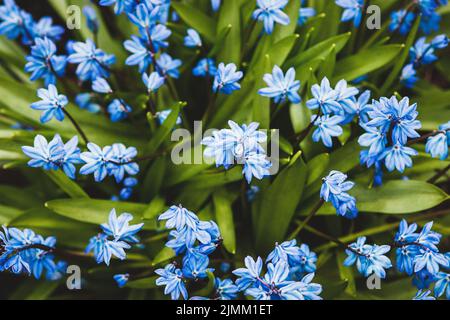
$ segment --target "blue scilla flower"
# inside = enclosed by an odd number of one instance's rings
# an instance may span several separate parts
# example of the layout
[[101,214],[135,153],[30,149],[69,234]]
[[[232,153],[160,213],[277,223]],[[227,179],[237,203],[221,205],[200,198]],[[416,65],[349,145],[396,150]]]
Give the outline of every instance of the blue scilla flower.
[[100,0],[99,5],[104,6],[109,6],[114,5],[114,10],[116,14],[120,14],[126,10],[127,8],[127,2],[130,0]]
[[212,272],[213,269],[208,268],[209,263],[209,259],[207,255],[199,252],[194,249],[190,249],[187,253],[183,258],[183,266],[182,271],[185,278],[197,280],[195,279],[202,279],[207,278],[207,272]]
[[408,88],[413,88],[415,84],[419,79],[416,75],[417,75],[417,73],[415,69],[413,64],[407,64],[402,70],[400,81]]
[[136,237],[136,233],[140,231],[144,224],[142,223],[134,225],[128,225],[134,217],[129,213],[122,213],[118,218],[114,208],[110,211],[108,223],[101,224],[102,231],[108,236],[112,237],[116,241],[124,241],[128,243],[138,243],[139,239]]
[[121,200],[127,200],[131,198],[133,192],[133,188],[138,184],[138,180],[137,179],[132,177],[127,177],[129,178],[125,178],[123,182],[124,187],[120,190],[120,192],[119,196]]
[[192,72],[194,76],[201,77],[207,77],[205,76],[215,77],[217,70],[214,59],[210,58],[203,58],[205,59],[201,59],[193,69]]
[[115,63],[115,56],[107,54],[102,50],[97,48],[95,44],[91,39],[87,39],[85,43],[81,42],[77,42],[73,44],[74,53],[70,54],[68,58],[68,62],[74,64],[78,64],[76,72],[81,81],[94,80],[99,77],[108,78],[110,73],[109,70],[110,66]]
[[357,218],[358,210],[356,206],[356,199],[352,196],[344,192],[342,193],[337,195],[333,195],[331,198],[331,202],[334,207],[335,207],[336,211],[337,214],[348,219],[353,219]]
[[238,287],[234,284],[232,280],[228,279],[221,280],[220,278],[215,278],[215,288],[216,296],[221,300],[232,300],[236,299],[239,292],[239,291]]
[[435,51],[434,47],[430,44],[426,42],[426,38],[421,36],[416,42],[410,49],[409,56],[410,54],[410,60],[415,66],[424,65],[430,64],[434,62],[439,58],[435,55]]
[[[160,111],[155,114],[156,117],[159,125],[162,125],[171,113],[172,111],[171,109],[167,109],[167,110]],[[179,115],[176,121],[176,125],[181,125],[182,123],[182,119]]]
[[419,247],[420,253],[414,257],[414,272],[416,273],[422,270],[427,270],[430,274],[435,275],[440,271],[439,265],[447,268],[450,266],[450,262],[443,254],[433,250],[429,249],[430,248]]
[[268,86],[268,87],[259,90],[258,93],[263,96],[273,98],[276,103],[282,102],[288,99],[293,103],[297,104],[300,103],[301,99],[298,93],[300,86],[300,81],[295,79],[295,69],[291,68],[286,72],[285,76],[279,66],[275,65],[272,70],[272,74],[264,74],[264,80]]
[[147,89],[148,93],[153,93],[157,91],[164,83],[165,81],[164,77],[162,77],[156,72],[154,72],[149,75],[143,72],[142,79]]
[[435,281],[435,276],[429,273],[426,269],[422,269],[422,270],[414,274],[412,282],[414,286],[418,289],[428,289]]
[[260,276],[262,270],[263,262],[259,256],[256,261],[252,257],[248,256],[244,260],[245,264],[245,268],[239,268],[233,271],[233,274],[240,278],[236,279],[236,284],[240,291],[243,291],[259,282]]
[[392,12],[391,15],[391,21],[389,27],[389,31],[392,32],[398,31],[402,36],[404,36],[408,34],[411,28],[415,18],[415,14],[412,12],[403,9],[401,10]]
[[300,26],[304,25],[307,20],[312,17],[316,15],[316,10],[313,8],[308,7],[304,7],[299,9],[299,13],[298,24]]
[[315,252],[311,251],[308,245],[306,244],[301,244],[300,247],[300,253],[299,257],[294,259],[296,263],[290,267],[292,267],[294,272],[303,274],[306,273],[314,273],[317,269],[316,265],[317,261],[317,255]]
[[393,146],[386,148],[386,150],[380,155],[380,159],[384,159],[385,167],[390,171],[396,170],[400,172],[404,172],[405,168],[411,168],[413,163],[411,157],[418,155],[417,151],[409,147],[402,145],[398,143]]
[[432,14],[437,7],[438,5],[438,3],[436,3],[436,0],[418,0],[417,3],[421,12],[425,15],[429,15]]
[[66,56],[56,54],[57,49],[55,44],[48,38],[35,38],[35,45],[31,47],[31,54],[26,57],[27,63],[25,66],[25,71],[31,73],[30,80],[34,81],[38,79],[43,78],[45,81],[46,86],[56,83],[56,76],[61,77],[64,75],[67,62]]
[[127,40],[124,42],[124,46],[127,51],[131,52],[131,55],[126,59],[125,63],[130,66],[137,65],[139,66],[139,72],[142,73],[146,71],[152,62],[152,58],[153,54],[145,40],[139,37],[135,36],[131,36],[131,40]]
[[355,27],[359,27],[361,23],[362,17],[362,10],[364,6],[364,0],[335,0],[336,4],[344,9],[344,11],[341,18],[341,21],[345,21],[344,22],[353,20],[353,24]]
[[219,10],[221,4],[221,0],[211,0],[211,4],[212,10],[216,12],[217,11]]
[[56,170],[59,168],[59,164],[64,155],[64,150],[61,146],[58,139],[54,138],[49,142],[41,135],[37,135],[34,140],[34,147],[24,146],[22,147],[22,151],[31,159],[28,163],[29,166],[35,168],[42,167],[46,170]]
[[450,300],[450,273],[440,272],[434,277],[436,277],[436,281],[434,289],[434,294],[438,297],[440,297],[445,294],[446,298]]
[[422,32],[427,35],[432,33],[435,32],[439,31],[441,17],[438,13],[434,12],[433,12],[429,15],[422,15],[422,16],[419,27]]
[[355,116],[358,116],[360,123],[365,123],[369,120],[368,113],[372,107],[369,103],[370,98],[371,94],[370,90],[367,90],[361,93],[357,99],[347,99],[344,105],[342,105],[344,116],[345,114],[346,119],[343,123],[348,123],[352,121]]
[[113,276],[113,278],[116,282],[119,288],[122,288],[128,283],[130,276],[127,272],[127,274],[117,274]]
[[49,121],[54,117],[59,121],[64,121],[64,115],[63,108],[68,104],[68,100],[66,96],[58,93],[57,89],[54,85],[50,84],[47,89],[39,89],[37,92],[38,97],[42,99],[41,101],[31,104],[31,109],[43,111],[40,118],[41,123],[45,123]]
[[170,229],[175,228],[179,230],[183,229],[186,225],[191,228],[195,229],[199,221],[198,217],[192,212],[185,208],[181,206],[172,206],[165,212],[159,216],[158,220],[166,220],[166,228]]
[[326,115],[319,117],[312,115],[311,120],[317,128],[312,134],[312,138],[314,142],[322,141],[325,146],[330,148],[333,146],[332,137],[338,137],[343,133],[343,129],[340,125],[343,121],[345,117],[339,116],[334,116]]
[[93,33],[95,34],[98,33],[99,29],[99,23],[98,19],[97,14],[94,8],[90,6],[84,6],[82,10],[84,15],[86,18],[87,25],[89,30]]
[[349,87],[346,80],[342,79],[337,83],[335,88],[334,89],[338,94],[336,101],[343,107],[347,105],[351,102],[355,100],[357,95],[358,95],[359,91],[357,88],[353,87]]
[[147,4],[142,3],[136,6],[135,10],[127,15],[132,23],[133,23],[145,32],[149,27],[155,24],[159,11],[159,9],[150,2],[145,3]]
[[101,106],[93,100],[94,96],[90,93],[81,93],[75,96],[75,103],[82,109],[84,109],[92,113],[97,113],[101,110]]
[[281,260],[291,265],[295,263],[301,255],[301,251],[297,244],[296,240],[295,239],[288,241],[286,241],[280,244],[276,243],[275,248],[267,257],[266,262],[271,262],[275,264]]
[[[54,260],[55,256],[48,251],[40,249],[32,249],[34,250],[29,250],[27,255],[29,260],[30,268],[32,271],[33,276],[37,279],[40,279],[44,271],[48,274],[53,274],[56,270],[56,264]],[[41,236],[37,236],[41,239],[37,241],[40,245],[41,244],[50,248],[54,248],[56,245],[56,237],[49,237],[45,239]]]
[[430,249],[434,251],[438,251],[437,245],[438,245],[441,239],[442,235],[432,230],[433,222],[427,222],[429,223],[425,224],[418,236],[415,242]]
[[272,163],[268,160],[266,155],[264,153],[252,152],[248,152],[244,157],[244,164],[242,173],[249,184],[250,184],[253,178],[261,180],[265,177],[270,175],[270,168],[272,167]]
[[100,78],[96,78],[92,83],[92,89],[93,91],[98,93],[109,94],[113,93],[113,91],[106,79],[102,78],[98,77]]
[[349,190],[354,186],[354,183],[350,181],[346,181],[348,176],[339,171],[333,170],[328,175],[328,176],[323,178],[323,183],[320,192],[320,197],[326,201],[328,201],[332,195],[337,195]]
[[414,272],[414,258],[419,254],[419,250],[418,246],[412,245],[405,245],[396,249],[397,268],[399,272],[404,272],[409,275],[412,275]]
[[176,79],[179,77],[180,73],[178,69],[182,64],[182,61],[178,59],[174,59],[168,54],[163,52],[157,60],[157,69],[161,76],[167,77],[171,77]]
[[263,21],[264,29],[267,34],[271,34],[273,31],[275,22],[283,25],[287,25],[290,23],[290,19],[288,15],[282,11],[287,4],[288,4],[288,0],[257,0],[257,4],[258,8],[254,11],[252,15],[253,19]]
[[236,71],[237,69],[236,64],[232,63],[225,65],[224,63],[220,63],[218,67],[216,75],[214,79],[213,88],[213,92],[220,92],[226,94],[231,94],[234,90],[239,90],[241,86],[238,82],[243,77],[243,73],[240,71]]
[[184,45],[187,47],[191,48],[200,47],[202,46],[202,42],[200,36],[197,31],[191,28],[187,30],[187,36],[184,37]]
[[148,33],[147,32],[142,35],[144,40],[150,47],[151,51],[153,51],[153,53],[158,52],[160,48],[165,48],[169,45],[167,41],[166,40],[170,37],[171,33],[171,30],[166,27],[167,26],[161,24],[157,24],[157,25],[151,27]]
[[112,150],[111,146],[107,146],[102,149],[94,143],[88,143],[87,147],[89,151],[87,152],[83,152],[80,156],[82,160],[86,163],[80,170],[80,174],[86,175],[94,173],[95,181],[99,182],[105,179],[108,173],[108,169],[111,165],[110,162],[112,155]]
[[85,252],[88,253],[92,251],[97,263],[99,264],[103,262],[109,266],[112,257],[114,256],[121,260],[126,260],[126,254],[125,249],[129,249],[132,247],[124,241],[114,241],[108,240],[108,236],[104,234],[100,234],[90,239],[88,246],[86,248]]
[[331,88],[329,80],[325,76],[322,80],[320,85],[316,84],[312,86],[311,90],[313,98],[312,98],[305,103],[309,109],[316,109],[321,108],[322,113],[326,114],[335,113],[339,113],[341,110],[341,105],[336,100],[338,97],[339,93]]
[[446,125],[449,127],[445,130],[441,130],[444,126],[439,127],[441,131],[437,134],[428,138],[426,144],[425,151],[430,154],[434,158],[438,158],[441,160],[447,159],[449,151],[448,151],[450,144],[449,134],[450,122]]
[[413,298],[412,300],[421,300],[430,301],[435,300],[437,299],[430,294],[432,294],[431,290],[419,290]]
[[34,37],[44,38],[46,37],[52,40],[53,41],[59,41],[64,33],[64,28],[60,26],[56,25],[53,25],[53,19],[50,17],[42,17],[38,22],[34,24],[32,29],[31,31]]
[[449,38],[444,34],[440,35],[439,35],[432,39],[431,44],[432,45],[434,49],[443,49],[447,47],[449,43]]
[[395,236],[395,241],[398,243],[413,243],[418,239],[419,235],[420,234],[416,233],[417,228],[417,224],[415,223],[408,225],[407,221],[403,218],[399,225],[399,229]]
[[132,175],[138,174],[139,170],[139,165],[132,160],[137,156],[137,149],[134,147],[127,147],[123,144],[119,143],[116,143],[111,146],[111,151],[109,160],[110,164],[108,168],[109,175],[114,176],[117,183],[121,182],[124,178],[125,174]]
[[376,157],[380,155],[385,149],[387,143],[387,139],[386,135],[383,131],[376,127],[372,127],[362,124],[360,125],[365,129],[366,133],[362,134],[358,139],[359,144],[364,147],[369,147],[368,152],[368,157]]
[[176,268],[173,264],[169,264],[163,269],[158,269],[154,272],[160,276],[156,281],[156,285],[161,286],[165,286],[164,294],[170,294],[172,300],[178,300],[182,295],[183,299],[188,299],[188,293],[184,282],[184,278],[183,274],[181,270]]
[[110,118],[112,122],[117,122],[127,118],[128,114],[132,112],[132,108],[121,99],[115,99],[108,105],[107,110],[110,115]]
[[55,138],[63,149],[64,153],[62,157],[58,162],[59,165],[67,176],[72,179],[75,179],[76,168],[75,165],[83,163],[83,162],[80,156],[81,155],[80,150],[78,147],[78,137],[76,136],[72,137],[68,142],[64,144],[60,136],[55,134]]
[[20,36],[22,36],[22,42],[25,44],[29,44],[33,40],[30,30],[34,23],[31,15],[18,7],[14,0],[5,0],[4,5],[0,6],[0,34],[5,35],[10,39],[16,39]]

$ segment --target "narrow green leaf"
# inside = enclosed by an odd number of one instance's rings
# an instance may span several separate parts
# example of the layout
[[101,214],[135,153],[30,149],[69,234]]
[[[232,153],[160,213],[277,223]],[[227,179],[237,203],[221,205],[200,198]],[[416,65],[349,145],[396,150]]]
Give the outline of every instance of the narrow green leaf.
[[156,282],[156,278],[157,280],[158,276],[151,276],[153,277],[144,278],[136,280],[129,281],[126,285],[125,287],[135,289],[153,289],[157,287]]
[[155,257],[152,261],[152,266],[155,266],[159,264],[170,260],[175,257],[175,253],[173,249],[166,247],[164,247]]
[[188,4],[176,2],[172,2],[171,5],[177,12],[180,16],[188,25],[196,30],[208,40],[209,42],[214,43],[216,34],[216,24],[213,18],[207,15],[198,9]]
[[76,199],[77,198],[89,198],[88,194],[75,182],[66,176],[63,171],[44,171],[51,180],[68,195],[72,198]]
[[230,24],[231,26],[230,31],[224,39],[222,50],[218,52],[217,60],[226,63],[234,63],[239,65],[241,53],[241,32],[240,9],[239,0],[228,0],[223,3],[220,12],[217,26],[218,34],[229,29]]
[[232,207],[232,199],[225,189],[221,189],[213,194],[213,198],[216,220],[222,235],[223,241],[224,246],[230,253],[235,254],[236,250],[236,241],[235,228]]

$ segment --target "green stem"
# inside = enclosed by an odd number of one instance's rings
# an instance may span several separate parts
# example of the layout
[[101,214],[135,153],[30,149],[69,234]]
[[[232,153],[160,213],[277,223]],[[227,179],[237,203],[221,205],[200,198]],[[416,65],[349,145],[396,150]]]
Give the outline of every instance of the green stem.
[[69,119],[72,123],[77,131],[81,136],[85,143],[86,144],[90,143],[89,142],[89,140],[84,132],[76,121],[71,115],[64,107],[63,109],[62,109],[64,113]]
[[288,239],[291,240],[295,238],[299,233],[308,223],[315,215],[324,204],[325,202],[322,198],[314,207],[306,218],[301,222],[299,222],[299,224],[297,228],[292,233],[289,237]]

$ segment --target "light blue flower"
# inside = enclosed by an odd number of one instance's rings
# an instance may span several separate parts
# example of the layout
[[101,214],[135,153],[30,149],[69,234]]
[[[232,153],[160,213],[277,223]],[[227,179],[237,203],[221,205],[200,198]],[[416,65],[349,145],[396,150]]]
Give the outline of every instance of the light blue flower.
[[159,216],[158,220],[166,220],[166,228],[170,229],[175,228],[179,230],[183,229],[186,225],[192,229],[196,229],[199,221],[198,217],[192,212],[184,208],[180,205],[181,206],[172,206],[165,212]]
[[117,274],[113,276],[113,278],[116,282],[119,288],[121,288],[123,287],[128,283],[130,276],[129,274]]
[[129,20],[141,29],[144,33],[152,26],[154,26],[158,17],[159,11],[158,7],[154,6],[152,2],[147,1],[147,3],[142,3],[138,4],[134,10],[128,14]]
[[323,178],[322,186],[320,192],[320,197],[326,201],[329,201],[331,195],[338,195],[351,189],[354,185],[354,183],[350,181],[346,181],[348,176],[337,170],[332,170],[328,175],[328,176]]
[[340,124],[344,119],[342,116],[335,116],[325,115],[317,118],[317,115],[311,116],[311,120],[317,128],[312,134],[312,138],[314,142],[322,141],[325,146],[330,148],[333,146],[332,137],[336,137],[340,136],[343,132],[343,130]]
[[408,34],[411,28],[415,18],[415,14],[413,12],[402,9],[402,10],[395,11],[391,13],[391,21],[389,25],[389,31],[392,32],[399,31],[400,35],[404,36]]
[[450,140],[448,138],[448,134],[444,131],[428,138],[426,144],[425,151],[430,154],[434,158],[440,158],[438,159],[443,160],[447,159],[449,151]]
[[232,92],[241,88],[240,84],[237,82],[243,77],[243,73],[240,71],[236,71],[237,69],[236,64],[232,63],[225,65],[224,63],[220,63],[218,67],[216,75],[214,79],[213,88],[213,92],[220,92],[226,94],[231,94]]
[[[48,251],[40,249],[30,249],[27,253],[29,260],[30,268],[34,277],[37,279],[40,279],[44,271],[48,274],[53,274],[56,270],[56,264],[54,260],[55,256]],[[50,248],[54,248],[56,245],[56,237],[49,237],[44,240],[40,235],[39,240],[35,242],[41,244]]]
[[221,280],[220,278],[215,278],[215,286],[216,296],[220,298],[220,300],[232,300],[236,299],[239,291],[238,287],[234,284],[232,280],[228,279]]
[[28,44],[34,40],[30,38],[32,35],[30,31],[34,23],[32,16],[28,13],[21,9],[17,6],[14,0],[5,0],[4,5],[0,6],[0,34],[5,35],[10,39],[16,39],[20,36],[22,36],[22,43],[29,45]]
[[110,118],[112,122],[117,122],[127,118],[129,113],[133,112],[132,111],[131,107],[127,104],[121,99],[115,99],[108,105],[107,110],[110,115]]
[[154,93],[163,85],[164,85],[165,80],[163,76],[162,78],[157,72],[153,72],[149,75],[143,72],[142,79],[147,89],[148,93]]
[[56,55],[56,45],[48,38],[35,38],[35,45],[31,47],[31,54],[26,57],[27,63],[25,66],[25,71],[31,73],[30,80],[34,81],[41,78],[45,79],[45,85],[54,84],[56,83],[56,77],[61,77],[64,75],[67,62],[67,57],[62,55]]
[[411,300],[436,300],[436,298],[432,296],[431,295],[431,290],[419,290],[416,294],[416,296]]
[[178,78],[180,74],[178,68],[182,65],[182,61],[178,59],[174,59],[169,55],[165,53],[163,53],[158,59],[157,61],[158,71],[161,75],[162,76],[166,77],[168,76],[176,79]]
[[76,72],[77,76],[83,81],[90,80],[94,80],[99,77],[108,78],[110,73],[110,66],[115,63],[115,56],[106,54],[103,50],[96,48],[95,43],[91,39],[87,39],[85,43],[81,42],[77,42],[73,44],[73,48],[74,52],[68,58],[68,62],[74,64],[78,64]]
[[361,125],[367,132],[363,134],[357,139],[359,144],[364,147],[369,147],[368,152],[369,157],[379,156],[385,149],[387,142],[387,138],[385,133],[376,127],[372,127],[361,124]]
[[[149,33],[145,32],[142,36],[144,41],[154,53],[158,52],[160,48],[167,48],[169,44],[166,40],[170,37],[171,34],[171,30],[166,27],[167,26],[160,24],[158,24],[152,27],[151,26]],[[150,39],[149,37],[150,34]]]
[[142,223],[134,225],[128,225],[134,217],[129,213],[122,213],[118,218],[114,208],[110,211],[108,223],[101,224],[102,231],[108,236],[112,236],[115,241],[124,241],[128,243],[138,243],[139,241],[135,234],[141,230],[144,224]]
[[435,52],[434,47],[430,44],[426,43],[426,38],[421,36],[416,42],[410,49],[410,60],[415,66],[431,64],[438,59],[434,52]]
[[81,155],[81,159],[86,163],[80,170],[80,174],[87,175],[94,173],[95,181],[99,182],[105,179],[108,174],[108,167],[110,166],[110,162],[112,154],[112,150],[111,146],[107,146],[102,149],[94,143],[88,143],[86,147],[90,150],[87,152],[83,152]]
[[98,33],[99,29],[99,23],[96,12],[91,6],[84,6],[82,12],[83,10],[83,13],[86,18],[87,25],[89,30],[93,33],[95,34]]
[[82,109],[84,109],[92,113],[97,113],[101,110],[101,106],[97,103],[94,100],[94,95],[90,93],[81,93],[75,96],[75,103]]
[[415,69],[413,64],[407,64],[402,70],[401,76],[400,77],[400,81],[408,88],[413,88],[415,84],[419,79],[416,75],[417,75],[417,73]]
[[286,75],[284,75],[282,70],[276,65],[272,69],[272,74],[264,74],[264,80],[268,86],[268,87],[259,90],[258,93],[259,94],[266,97],[273,98],[276,103],[280,103],[288,99],[293,103],[297,104],[300,103],[301,99],[298,93],[300,86],[300,81],[295,79],[295,68],[290,68],[286,73]]
[[193,279],[197,280],[198,279],[207,278],[207,272],[211,272],[212,270],[208,268],[209,263],[209,259],[207,255],[201,253],[194,250],[189,250],[183,259],[183,266],[182,271],[185,278]]
[[221,0],[211,0],[211,6],[213,10],[214,11],[218,11],[221,5]]
[[323,114],[337,113],[338,115],[341,111],[341,106],[337,100],[339,93],[331,88],[329,80],[325,76],[322,80],[320,85],[316,84],[312,86],[311,90],[313,98],[307,101],[306,104],[309,109],[316,109],[320,108]]
[[434,289],[434,294],[438,297],[440,297],[445,294],[446,298],[450,300],[450,274],[442,272],[439,272],[436,276],[436,281]]
[[281,10],[288,4],[288,0],[257,0],[257,4],[258,8],[253,12],[252,17],[256,20],[263,21],[264,25],[264,29],[267,34],[271,34],[273,31],[275,22],[283,25],[287,25],[290,23],[290,19],[288,15]]
[[357,99],[347,99],[342,106],[343,114],[346,118],[342,124],[346,124],[351,122],[355,116],[359,116],[360,123],[365,123],[369,120],[368,113],[372,107],[369,103],[371,93],[369,90],[365,90]]
[[172,300],[178,300],[181,295],[184,299],[188,299],[188,293],[186,287],[184,283],[184,278],[181,270],[176,268],[173,264],[169,264],[163,269],[158,269],[154,272],[160,276],[156,281],[156,285],[161,286],[165,286],[164,294],[170,294]]
[[299,11],[298,25],[300,26],[304,25],[307,20],[312,17],[316,15],[316,11],[314,8],[310,8],[309,7],[305,8],[300,8]]
[[341,19],[344,22],[353,20],[353,24],[356,28],[360,26],[362,18],[362,12],[364,5],[364,0],[335,0],[336,4],[344,9]]
[[108,240],[108,236],[104,234],[100,234],[91,238],[87,247],[85,251],[87,253],[93,252],[95,258],[97,263],[99,264],[103,262],[109,266],[112,257],[115,256],[121,260],[125,260],[126,256],[125,249],[129,249],[132,247],[124,241],[114,241]]
[[417,151],[409,147],[404,146],[400,144],[396,144],[393,146],[388,148],[380,155],[380,159],[384,159],[385,167],[390,171],[396,170],[400,172],[404,172],[405,168],[409,168],[412,167],[412,161],[411,156],[415,156],[419,153]]
[[109,6],[114,5],[114,10],[116,14],[121,14],[126,8],[126,4],[128,0],[100,0],[99,5],[104,6]]
[[64,33],[64,28],[60,26],[56,25],[53,25],[53,19],[50,17],[42,17],[37,23],[33,24],[30,25],[32,25],[31,32],[32,33],[34,38],[39,37],[39,38],[43,38],[47,37],[53,41],[59,41]]
[[195,67],[194,67],[192,72],[194,76],[200,77],[204,77],[208,76],[215,77],[217,70],[214,59],[210,58],[204,58],[199,61]]
[[139,66],[139,72],[141,73],[145,72],[148,68],[151,63],[152,65],[152,58],[153,54],[150,49],[147,43],[142,38],[132,35],[131,40],[127,40],[124,42],[124,46],[127,51],[131,52],[131,54],[125,61],[126,65],[130,66],[137,65]]
[[414,272],[416,273],[422,270],[427,270],[430,274],[434,275],[438,274],[439,270],[439,265],[448,268],[450,265],[450,263],[443,254],[433,250],[427,248],[419,247],[420,253],[414,257]]
[[287,263],[292,266],[296,261],[298,261],[301,254],[301,250],[297,245],[296,239],[292,239],[294,240],[286,241],[280,244],[276,243],[275,248],[272,252],[270,252],[265,262],[271,262],[274,264],[281,260]]
[[78,139],[77,135],[72,138],[66,143],[64,144],[60,136],[55,134],[55,138],[58,142],[61,148],[63,149],[64,153],[62,157],[58,162],[58,164],[63,170],[66,175],[71,179],[75,179],[76,168],[75,165],[83,163],[83,162],[80,156],[80,150],[78,147]]
[[247,288],[256,284],[259,282],[260,276],[262,270],[263,262],[259,256],[256,261],[252,257],[248,256],[244,259],[245,263],[245,268],[239,268],[233,271],[233,274],[237,276],[236,284],[240,291],[246,290]]
[[59,165],[64,156],[64,149],[61,147],[60,140],[56,138],[53,139],[48,143],[46,139],[41,135],[37,135],[34,140],[34,147],[24,146],[22,147],[22,151],[31,159],[28,163],[29,166],[35,168],[42,167],[46,170],[57,170],[59,167]]
[[92,83],[92,89],[94,92],[106,94],[111,94],[113,91],[106,79],[102,78],[98,77],[100,78],[96,78]]
[[444,34],[440,35],[439,35],[432,39],[431,44],[435,49],[442,49],[447,47],[449,43],[449,38]]
[[187,47],[191,48],[200,47],[202,46],[202,42],[200,36],[197,31],[191,28],[187,30],[187,36],[184,37],[184,45]]
[[131,175],[135,175],[139,173],[139,165],[132,160],[137,156],[137,149],[134,147],[127,147],[120,143],[116,143],[111,146],[111,152],[109,155],[109,159],[110,163],[108,169],[109,175],[114,176],[117,183],[121,182],[126,174]]
[[[167,109],[167,110],[160,111],[155,114],[155,115],[157,118],[159,125],[162,125],[169,116],[170,115],[172,111],[171,109]],[[178,117],[175,124],[177,125],[181,125],[182,123],[182,119],[179,115]]]
[[64,121],[64,115],[63,108],[68,104],[68,100],[66,96],[58,93],[57,89],[54,85],[50,84],[47,89],[38,89],[37,93],[38,97],[42,99],[41,101],[31,104],[31,109],[43,111],[40,118],[41,123],[45,123],[50,121],[53,117],[60,121]]
[[249,184],[251,183],[253,177],[259,180],[261,180],[265,177],[270,175],[270,170],[272,163],[268,160],[266,155],[262,153],[254,152],[249,152],[243,157],[245,158],[244,163],[243,170],[243,174]]

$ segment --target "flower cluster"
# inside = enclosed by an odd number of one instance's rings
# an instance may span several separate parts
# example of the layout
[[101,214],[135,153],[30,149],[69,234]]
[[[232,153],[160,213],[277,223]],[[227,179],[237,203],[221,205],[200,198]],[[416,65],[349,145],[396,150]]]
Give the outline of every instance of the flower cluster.
[[139,240],[136,235],[142,228],[144,224],[143,223],[132,225],[129,223],[133,220],[133,216],[129,213],[123,213],[117,217],[115,209],[112,209],[109,215],[108,223],[101,224],[102,232],[91,238],[85,252],[88,253],[93,252],[96,262],[99,264],[103,262],[109,266],[112,256],[116,257],[122,260],[126,259],[125,249],[130,249],[132,244],[138,244]]
[[394,95],[390,99],[383,97],[378,101],[374,100],[370,109],[367,113],[369,117],[369,122],[360,121],[360,126],[367,131],[358,140],[359,144],[364,147],[369,147],[361,152],[361,163],[370,167],[375,165],[375,170],[379,172],[382,162],[389,171],[397,170],[401,172],[412,166],[412,161],[411,156],[415,156],[419,153],[408,145],[408,139],[421,137],[416,130],[421,129],[421,123],[417,118],[418,114],[417,110],[417,104],[410,105],[409,98],[406,97],[399,101]]
[[428,44],[425,37],[419,38],[414,45],[410,49],[410,61],[402,70],[400,81],[408,88],[412,88],[419,79],[417,75],[417,69],[422,66],[430,64],[436,61],[438,58],[435,54],[436,50],[442,49],[447,47],[449,41],[447,35],[438,35]]
[[165,245],[174,250],[176,255],[184,254],[182,261],[182,269],[178,268],[176,263],[170,263],[163,269],[159,269],[154,271],[160,276],[155,283],[159,286],[165,285],[165,294],[170,294],[172,299],[177,301],[181,295],[185,299],[189,298],[185,282],[189,279],[196,280],[208,278],[208,273],[214,272],[214,269],[208,267],[209,263],[209,255],[213,253],[222,241],[220,231],[217,225],[214,221],[201,221],[196,214],[183,207],[181,206],[172,206],[165,212],[159,216],[158,220],[166,220],[165,225],[167,229],[174,229],[170,231],[170,239]]
[[36,279],[40,279],[44,273],[47,280],[59,280],[65,272],[65,268],[67,264],[63,261],[56,262],[54,253],[56,242],[56,237],[49,237],[45,238],[40,235],[36,234],[33,230],[29,229],[20,230],[16,228],[8,228],[3,226],[3,231],[0,231],[0,272],[8,270],[15,274],[32,274]]
[[325,201],[332,203],[336,210],[338,215],[345,217],[349,219],[353,219],[357,217],[358,211],[356,205],[356,199],[352,196],[345,192],[349,190],[354,187],[354,183],[350,181],[346,181],[348,176],[338,171],[331,171],[327,177],[323,178],[323,182],[320,193],[320,197]]
[[341,80],[337,83],[335,89],[331,88],[329,80],[325,76],[322,80],[320,85],[316,84],[311,87],[312,98],[306,102],[307,107],[313,110],[318,109],[318,113],[310,118],[312,122],[317,128],[313,133],[312,137],[314,142],[322,141],[326,147],[333,147],[332,137],[339,137],[343,132],[341,125],[349,123],[356,116],[362,116],[366,111],[367,103],[370,97],[370,92],[366,91],[359,98],[355,98],[360,91],[353,87],[348,87],[346,80]]
[[243,164],[243,173],[249,184],[253,177],[261,179],[269,174],[269,170],[271,166],[271,162],[267,158],[266,153],[261,144],[267,141],[267,135],[263,132],[258,130],[259,124],[254,122],[248,125],[244,125],[240,126],[232,121],[227,122],[231,129],[227,129],[217,130],[212,133],[212,136],[206,137],[202,140],[202,144],[206,146],[204,152],[204,156],[208,158],[214,158],[217,167],[222,166],[227,170],[234,164]]
[[255,260],[248,255],[245,259],[245,267],[234,270],[233,274],[237,276],[236,285],[245,295],[250,296],[257,300],[321,300],[320,294],[322,291],[322,286],[312,282],[316,268],[315,264],[317,260],[316,254],[310,251],[308,246],[304,244],[299,247],[294,239],[280,244],[276,244],[275,248],[269,255],[266,261],[267,272],[264,276],[260,275],[264,264],[260,256]]

